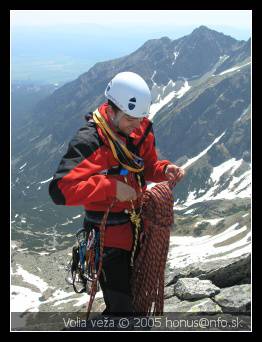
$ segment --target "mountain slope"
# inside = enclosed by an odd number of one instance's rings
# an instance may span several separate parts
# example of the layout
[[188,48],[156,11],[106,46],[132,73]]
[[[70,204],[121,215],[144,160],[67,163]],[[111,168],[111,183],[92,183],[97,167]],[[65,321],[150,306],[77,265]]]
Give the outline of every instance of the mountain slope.
[[[82,208],[54,206],[48,195],[48,185],[62,156],[66,151],[68,143],[75,133],[84,123],[83,117],[86,112],[93,110],[104,101],[104,90],[109,80],[118,72],[126,70],[137,72],[146,80],[152,90],[153,100],[151,112],[159,155],[181,165],[187,165],[187,175],[175,190],[177,202],[181,205],[189,206],[192,200],[200,202],[230,196],[250,198],[250,123],[251,119],[250,72],[250,42],[239,41],[202,26],[189,35],[173,41],[166,37],[149,41],[131,54],[114,60],[98,63],[74,81],[66,84],[38,103],[28,117],[26,122],[18,128],[12,142],[12,222],[15,236],[40,245],[43,231],[50,235],[46,235],[46,244],[51,248],[57,248],[62,242],[57,232],[58,242],[54,243],[50,236],[57,228],[66,234],[80,226],[82,218]],[[24,233],[26,227],[29,233],[26,239]]]

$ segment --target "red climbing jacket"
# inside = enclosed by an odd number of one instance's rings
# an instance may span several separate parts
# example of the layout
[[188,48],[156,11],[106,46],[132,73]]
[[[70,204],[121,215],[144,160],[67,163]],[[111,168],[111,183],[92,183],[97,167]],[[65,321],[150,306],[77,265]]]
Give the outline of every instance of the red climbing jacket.
[[[83,206],[85,210],[105,212],[109,206],[116,197],[116,180],[124,182],[124,176],[117,174],[104,174],[109,170],[120,165],[116,161],[109,145],[101,130],[92,119],[90,114],[87,124],[78,131],[69,144],[68,150],[63,157],[55,174],[49,186],[49,194],[56,205],[79,206]],[[166,160],[158,161],[157,154],[155,148],[155,139],[152,127],[152,123],[146,117],[141,121],[140,128],[136,129],[127,137],[118,133],[111,127],[114,132],[126,145],[129,150],[144,159],[144,168],[142,180],[143,191],[147,188],[145,181],[160,182],[166,180],[164,173],[164,167],[172,162]],[[108,226],[105,233],[105,247],[114,247],[131,251],[133,240],[131,224],[129,222],[121,225]],[[122,202],[117,201],[110,212],[122,212],[126,209],[131,209],[130,201]],[[127,177],[129,186],[132,186],[139,194],[139,185],[133,173],[129,172]],[[106,112],[107,105],[109,104],[105,103],[98,108],[101,115],[109,122]],[[138,201],[133,201],[135,208],[139,205]]]

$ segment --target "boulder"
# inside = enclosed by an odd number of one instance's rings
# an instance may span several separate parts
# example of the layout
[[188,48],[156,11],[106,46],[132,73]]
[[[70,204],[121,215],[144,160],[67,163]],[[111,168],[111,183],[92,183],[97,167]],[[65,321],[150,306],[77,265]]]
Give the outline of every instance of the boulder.
[[250,283],[251,269],[251,255],[249,252],[238,257],[225,259],[214,260],[196,263],[193,263],[183,268],[179,268],[175,269],[171,272],[172,276],[166,274],[166,286],[176,283],[178,279],[183,278],[192,278],[197,277],[200,279],[207,279],[212,281],[212,283],[221,288],[242,284]]
[[175,295],[174,292],[174,287],[172,286],[168,286],[170,287],[165,287],[164,290],[164,298],[167,299]]
[[201,279],[208,279],[212,281],[216,285],[220,287],[226,287],[233,286],[237,284],[245,284],[251,282],[251,254],[249,253],[233,259],[222,259],[218,261],[214,264],[214,262],[207,263],[202,266],[203,273],[198,277]]
[[197,278],[182,278],[178,280],[174,286],[174,292],[177,297],[183,300],[200,299],[204,298],[211,297],[220,292],[220,289],[216,286],[209,280],[201,280]]
[[193,301],[181,300],[175,296],[165,300],[164,305],[164,312],[173,312],[171,313],[177,312],[184,313],[188,312],[197,313],[215,313],[222,312],[222,310],[219,305],[215,303],[212,299],[208,298]]
[[250,312],[251,306],[251,285],[249,284],[244,284],[221,289],[220,293],[214,297],[214,301],[222,307],[224,313],[225,312]]

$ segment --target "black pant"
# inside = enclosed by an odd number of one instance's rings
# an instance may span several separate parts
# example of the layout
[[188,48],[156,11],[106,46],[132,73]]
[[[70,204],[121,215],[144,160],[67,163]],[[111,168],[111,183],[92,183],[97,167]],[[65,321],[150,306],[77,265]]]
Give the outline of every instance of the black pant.
[[106,307],[103,314],[107,315],[122,316],[129,316],[133,314],[134,310],[132,302],[131,285],[131,276],[132,270],[130,264],[131,252],[118,248],[104,247],[102,270],[99,280],[103,294]]

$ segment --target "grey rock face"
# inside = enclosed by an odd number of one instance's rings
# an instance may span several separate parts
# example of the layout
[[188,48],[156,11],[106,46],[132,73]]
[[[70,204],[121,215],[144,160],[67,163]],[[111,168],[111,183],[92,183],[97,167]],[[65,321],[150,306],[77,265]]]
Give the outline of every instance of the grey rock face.
[[252,255],[248,254],[243,255],[243,256],[229,260],[220,260],[217,262],[217,266],[212,268],[212,263],[207,263],[203,268],[205,274],[199,276],[200,279],[208,279],[212,281],[216,285],[220,287],[226,287],[238,284],[246,283],[250,282],[251,266],[251,256]]
[[251,304],[251,285],[249,284],[245,284],[241,285],[238,285],[223,289],[222,289],[220,293],[214,297],[214,301],[220,305],[223,309],[224,312],[250,312]]
[[211,281],[209,280],[201,280],[197,278],[182,278],[177,281],[177,282],[174,287],[174,293],[181,299],[200,299],[202,298],[211,297],[220,292],[220,290],[217,286],[213,285]]
[[164,298],[166,299],[174,296],[174,287],[172,286],[168,286],[170,287],[165,287],[164,292]]
[[178,297],[174,296],[172,296],[164,301],[164,312],[177,312],[177,311],[180,306],[182,302]]
[[207,279],[212,281],[216,286],[221,287],[226,287],[250,282],[251,266],[251,257],[250,252],[239,257],[227,259],[223,259],[202,263],[192,264],[182,269],[175,269],[173,275],[173,281],[170,281],[171,277],[167,277],[168,284],[175,283],[178,279],[187,277],[190,278],[198,277],[200,279]]
[[166,300],[164,306],[164,312],[179,312],[183,313],[188,312],[206,312],[210,313],[215,312],[222,312],[222,311],[221,307],[212,300],[213,299],[207,298],[193,301],[181,300],[176,297],[173,297]]

